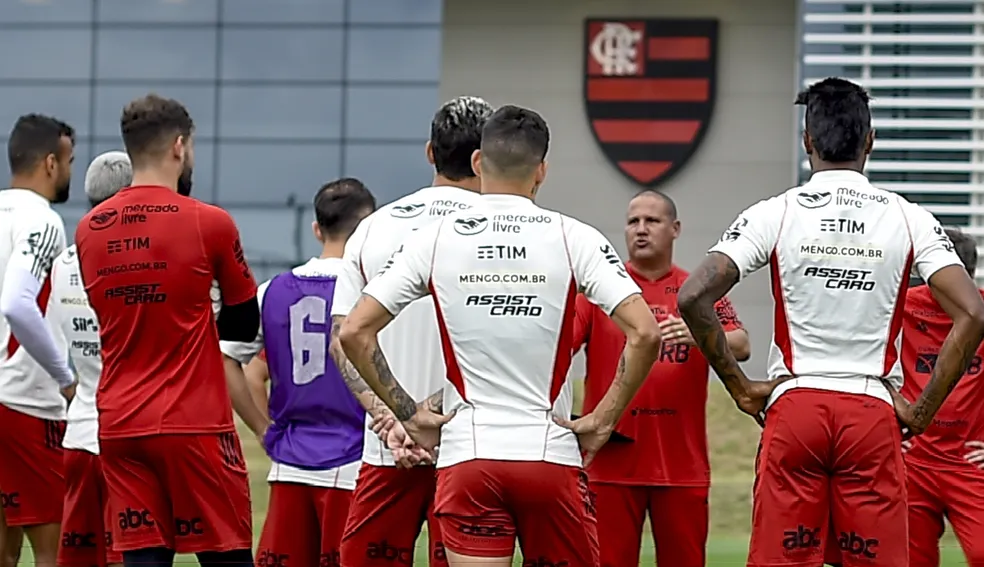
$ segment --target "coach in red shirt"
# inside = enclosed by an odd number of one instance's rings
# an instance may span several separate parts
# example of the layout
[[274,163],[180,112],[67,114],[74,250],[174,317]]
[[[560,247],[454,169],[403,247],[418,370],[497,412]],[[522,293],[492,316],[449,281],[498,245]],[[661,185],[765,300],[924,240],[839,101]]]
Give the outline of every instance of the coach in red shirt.
[[[708,525],[708,497],[710,474],[706,427],[709,367],[677,312],[677,291],[689,274],[672,263],[673,245],[681,230],[675,205],[669,197],[654,191],[644,191],[629,202],[625,235],[629,256],[627,271],[638,285],[661,326],[663,341],[661,354],[610,440],[587,469],[596,500],[598,533],[603,567],[622,567],[638,564],[643,526],[648,509],[656,547],[658,564],[676,567],[704,567]],[[586,344],[587,371],[583,412],[590,412],[605,393],[614,376],[626,339],[609,317],[579,295],[576,302],[575,349]],[[749,339],[727,297],[717,304],[717,313],[725,330],[730,347],[740,361],[749,358]]]
[[[75,235],[83,281],[91,306],[98,316],[104,366],[97,393],[101,457],[113,520],[114,548],[122,552],[125,565],[170,566],[175,553],[196,553],[202,566],[252,567],[252,527],[247,469],[236,434],[230,404],[256,434],[262,434],[268,422],[252,401],[239,363],[222,357],[218,340],[249,342],[255,338],[260,324],[255,281],[246,262],[236,226],[228,212],[189,197],[193,159],[193,123],[185,108],[175,100],[149,95],[128,103],[121,117],[122,138],[133,167],[133,184],[95,207],[80,222]],[[209,297],[213,279],[221,290],[222,308],[217,320]]]

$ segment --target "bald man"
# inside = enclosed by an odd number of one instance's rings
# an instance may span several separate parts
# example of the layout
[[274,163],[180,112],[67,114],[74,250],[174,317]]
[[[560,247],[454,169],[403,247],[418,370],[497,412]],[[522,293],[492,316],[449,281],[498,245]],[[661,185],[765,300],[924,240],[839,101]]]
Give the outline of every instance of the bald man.
[[[66,489],[62,522],[62,542],[58,554],[58,567],[87,567],[122,564],[121,554],[112,550],[109,512],[105,484],[99,462],[98,423],[95,395],[102,368],[97,319],[89,306],[80,275],[75,245],[65,250],[55,261],[52,271],[52,289],[47,310],[47,319],[59,346],[68,351],[69,359],[78,377],[76,394],[68,409],[67,426],[63,442]],[[90,203],[93,207],[113,196],[132,181],[132,168],[127,153],[112,151],[97,156],[88,167],[85,178],[85,192]]]

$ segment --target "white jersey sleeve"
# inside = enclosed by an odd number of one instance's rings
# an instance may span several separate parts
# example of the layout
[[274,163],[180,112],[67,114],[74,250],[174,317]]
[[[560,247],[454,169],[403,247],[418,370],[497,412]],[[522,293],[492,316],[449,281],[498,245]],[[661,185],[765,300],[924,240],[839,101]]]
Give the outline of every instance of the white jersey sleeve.
[[913,265],[919,277],[926,281],[939,270],[950,265],[963,265],[961,261],[955,252],[953,244],[936,218],[924,208],[903,199],[898,199],[903,209],[910,232],[913,249]]
[[362,252],[366,242],[370,225],[374,219],[371,214],[359,224],[346,243],[343,255],[343,268],[337,276],[334,294],[332,301],[331,316],[347,316],[357,302],[366,283],[366,277],[362,263]]
[[55,259],[66,247],[66,239],[63,221],[54,211],[47,209],[44,213],[19,225],[13,235],[13,246],[10,261],[6,269],[17,267],[29,272],[41,283],[49,276]]
[[786,199],[785,194],[755,203],[743,211],[724,233],[718,242],[708,251],[724,254],[731,259],[739,270],[742,279],[765,266],[778,240],[786,207]]
[[564,217],[565,231],[571,258],[572,270],[580,291],[591,302],[598,306],[610,315],[620,303],[633,294],[641,293],[640,288],[627,274],[623,263],[611,243],[595,228],[569,217]]
[[394,317],[412,302],[429,294],[428,284],[430,277],[436,241],[442,222],[435,222],[414,233],[393,255],[377,276],[372,279],[362,292],[376,299]]
[[[256,337],[251,342],[220,341],[220,349],[223,354],[238,361],[242,364],[247,364],[263,349],[264,343],[263,326],[261,321]],[[270,283],[270,279],[258,286],[256,295],[262,317],[263,300],[268,287]]]

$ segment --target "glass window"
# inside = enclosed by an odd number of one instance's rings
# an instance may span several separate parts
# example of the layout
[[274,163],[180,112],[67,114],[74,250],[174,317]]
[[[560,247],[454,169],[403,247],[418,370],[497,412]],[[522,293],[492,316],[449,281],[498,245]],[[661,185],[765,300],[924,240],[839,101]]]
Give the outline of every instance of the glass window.
[[[55,209],[62,217],[66,231],[66,236],[67,246],[73,245],[75,232],[81,218],[88,212],[89,208],[88,204],[83,204],[80,202],[70,202],[60,205],[56,205]],[[77,192],[81,193],[81,189]]]
[[98,0],[98,22],[120,22],[124,23],[137,22],[168,23],[172,22],[193,23],[215,23],[218,13],[217,0]]
[[[92,33],[90,29],[81,30],[69,29],[47,30],[39,29],[17,30],[11,29],[0,32],[0,53],[4,54],[0,59],[0,77],[9,82],[17,79],[89,80],[91,76],[91,49]],[[29,50],[29,56],[24,56],[25,50]],[[10,2],[0,2],[1,6]]]
[[379,144],[366,143],[348,144],[345,153],[345,162],[342,175],[358,178],[373,192],[379,205],[390,202],[429,184],[434,175],[432,167],[427,162],[424,148],[426,144],[422,143]]
[[220,205],[249,203],[256,204],[286,204],[292,196],[304,204],[312,199],[316,190],[325,183],[339,177],[339,147],[337,143],[292,144],[288,143],[238,143],[224,142],[219,146],[218,155],[219,178],[217,200]]
[[221,87],[220,112],[220,132],[222,137],[242,138],[302,140],[306,139],[333,140],[340,138],[341,87],[293,87],[279,86],[233,87]]
[[245,254],[251,266],[265,267],[272,264],[278,267],[285,263],[295,265],[300,256],[296,244],[297,221],[294,209],[287,207],[266,207],[260,208],[228,207],[228,211],[233,217],[239,229]]
[[301,23],[308,24],[341,22],[344,17],[344,0],[233,0],[222,2],[222,18],[225,23]]
[[306,80],[313,81],[340,80],[342,76],[342,33],[339,28],[331,29],[278,29],[266,30],[244,29],[226,29],[222,36],[222,80],[252,80],[269,82],[279,80]]
[[[193,187],[192,196],[207,202],[215,202],[214,175],[215,153],[215,142],[196,139],[194,145],[195,164],[193,175]],[[123,150],[122,142],[117,139],[100,139],[94,144],[92,157],[111,150]]]
[[[216,65],[216,29],[104,29],[100,31],[97,43],[97,79],[187,80],[194,79],[214,80]],[[58,46],[62,47],[67,43],[61,39]],[[88,60],[88,50],[84,56]]]
[[26,23],[88,23],[92,21],[92,3],[76,0],[48,0],[44,2],[30,2],[14,0],[0,1],[0,20],[4,25]]
[[365,140],[375,139],[386,140],[412,140],[427,141],[431,119],[436,109],[438,97],[438,85],[430,87],[348,87],[346,114],[347,138]]
[[350,30],[347,57],[348,81],[438,81],[440,77],[441,53],[441,32],[439,27],[430,28],[386,29],[376,29],[354,28]]
[[95,136],[117,138],[120,134],[120,118],[123,107],[134,99],[152,92],[162,96],[174,98],[184,104],[195,123],[197,137],[202,138],[213,137],[216,117],[215,106],[215,88],[211,86],[174,86],[161,82],[122,86],[97,86],[96,91],[95,118]]
[[349,20],[353,23],[442,23],[442,0],[357,0],[350,3]]
[[76,130],[77,137],[87,136],[89,132],[90,98],[90,86],[81,84],[77,86],[0,86],[0,99],[3,103],[0,107],[0,135],[6,136],[20,115],[30,112],[36,112],[53,116],[67,123]]

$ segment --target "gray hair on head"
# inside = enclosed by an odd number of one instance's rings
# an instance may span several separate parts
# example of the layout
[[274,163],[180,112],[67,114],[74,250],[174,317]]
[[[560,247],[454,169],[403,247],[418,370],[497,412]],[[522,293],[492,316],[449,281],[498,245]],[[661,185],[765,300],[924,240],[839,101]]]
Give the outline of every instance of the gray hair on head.
[[133,173],[131,162],[127,154],[122,151],[109,151],[95,157],[89,166],[85,174],[84,187],[86,195],[93,207],[113,196],[123,188],[131,185]]

